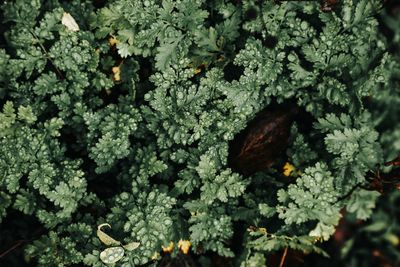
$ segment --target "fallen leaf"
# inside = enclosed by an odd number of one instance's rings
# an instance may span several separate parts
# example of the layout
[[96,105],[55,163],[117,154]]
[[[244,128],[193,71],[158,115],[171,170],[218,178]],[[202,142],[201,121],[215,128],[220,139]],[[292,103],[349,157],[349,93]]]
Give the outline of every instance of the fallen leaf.
[[111,228],[111,225],[107,223],[105,223],[100,225],[99,224],[97,231],[97,235],[98,237],[104,244],[109,245],[118,245],[122,244],[118,241],[114,239],[102,231],[101,228],[104,226],[109,226],[107,227]]
[[67,27],[68,30],[73,31],[78,31],[80,30],[78,25],[75,20],[69,13],[65,12],[63,14],[62,21],[61,21],[63,25]]
[[121,259],[124,255],[124,249],[121,247],[112,247],[106,249],[100,253],[100,257],[101,261],[107,264],[110,264],[115,263]]
[[125,245],[123,245],[124,248],[129,251],[132,251],[139,247],[140,243],[141,242],[131,242]]

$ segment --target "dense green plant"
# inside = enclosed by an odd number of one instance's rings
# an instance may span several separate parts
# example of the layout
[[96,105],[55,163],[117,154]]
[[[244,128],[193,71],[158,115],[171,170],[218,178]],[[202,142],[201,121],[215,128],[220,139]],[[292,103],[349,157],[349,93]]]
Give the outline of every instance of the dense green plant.
[[[109,1],[101,6],[85,0],[64,1],[16,0],[1,5],[5,25],[3,46],[0,51],[0,219],[7,230],[12,221],[6,219],[17,211],[27,215],[41,230],[33,236],[34,229],[28,235],[32,240],[25,248],[26,260],[42,266],[67,266],[72,265],[105,266],[99,254],[108,247],[96,235],[97,226],[103,223],[111,224],[110,235],[124,244],[141,242],[137,249],[126,249],[117,266],[137,266],[157,260],[158,252],[171,241],[190,240],[193,254],[213,253],[232,258],[240,266],[264,266],[268,254],[287,248],[328,255],[319,245],[334,234],[344,211],[354,219],[366,220],[372,216],[371,225],[364,228],[365,233],[384,230],[375,225],[390,219],[373,211],[380,194],[369,187],[377,171],[390,172],[394,167],[381,167],[399,154],[400,76],[399,53],[387,49],[400,43],[399,20],[382,13],[381,0],[343,0],[330,12],[322,12],[318,2],[289,1],[278,4],[274,1],[182,0]],[[270,107],[274,102],[288,107],[294,103],[312,117],[312,122],[298,121],[291,126],[289,147],[280,157],[293,164],[295,169],[287,178],[278,164],[249,176],[242,175],[228,164],[229,145],[232,141],[261,110]],[[378,28],[383,25],[392,32],[392,38],[385,37]],[[393,222],[392,240],[399,233],[399,222]],[[69,13],[79,28],[63,22]],[[351,258],[351,253],[343,252],[344,257]]]

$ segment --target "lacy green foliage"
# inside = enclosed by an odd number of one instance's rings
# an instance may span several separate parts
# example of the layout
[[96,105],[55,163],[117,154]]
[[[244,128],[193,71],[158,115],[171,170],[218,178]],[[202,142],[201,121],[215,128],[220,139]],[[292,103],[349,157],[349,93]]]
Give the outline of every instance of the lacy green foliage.
[[214,150],[211,150],[210,153],[205,154],[200,157],[200,161],[198,166],[196,169],[203,184],[201,188],[201,200],[204,200],[209,206],[217,199],[223,202],[228,202],[228,197],[233,198],[242,195],[245,189],[247,182],[242,179],[239,174],[233,172],[229,169],[223,170],[219,173],[217,173],[216,162],[209,156],[213,154]]
[[112,167],[116,160],[121,159],[129,155],[131,144],[129,138],[137,128],[137,125],[141,118],[137,111],[133,106],[128,104],[127,100],[121,99],[120,105],[118,106],[111,104],[105,108],[94,112],[87,111],[82,115],[88,130],[87,136],[89,148],[89,157],[95,161],[97,165],[96,172],[101,173],[106,172]]
[[209,206],[202,202],[192,202],[185,205],[186,208],[190,211],[192,215],[189,221],[192,224],[189,229],[190,231],[190,240],[192,240],[194,247],[197,248],[200,244],[203,245],[206,250],[214,251],[221,255],[228,257],[234,256],[232,251],[224,245],[224,240],[227,240],[233,236],[233,228],[231,216],[224,215],[225,211],[222,205],[211,210]]
[[[30,258],[38,258],[39,265],[44,266],[60,266],[58,267],[68,266],[82,262],[83,258],[83,252],[79,250],[93,234],[93,229],[89,225],[82,223],[78,223],[67,226],[58,227],[57,232],[51,231],[37,240],[27,247],[26,251]],[[60,237],[61,235],[65,235],[65,237]]]
[[249,235],[253,240],[247,243],[248,250],[244,259],[241,264],[241,267],[246,266],[262,266],[258,264],[265,264],[265,259],[262,253],[281,250],[281,249],[288,248],[295,250],[302,251],[306,253],[314,252],[326,255],[324,251],[315,244],[315,238],[313,237],[301,235],[292,237],[284,235],[277,235],[266,232],[265,229],[260,229],[252,232],[251,231]]
[[[400,232],[400,225],[397,219],[400,211],[398,205],[400,198],[400,193],[395,191],[380,199],[377,203],[377,208],[366,223],[361,227],[345,243],[341,250],[341,257],[345,259],[349,262],[349,266],[357,266],[357,264],[368,264],[375,259],[373,259],[370,254],[365,252],[369,251],[365,248],[371,248],[375,249],[381,253],[381,256],[388,264],[395,265],[400,263],[400,254],[398,249]],[[355,258],[355,257],[361,256],[360,260]]]
[[296,184],[291,184],[286,191],[281,188],[278,192],[278,200],[284,205],[276,207],[280,218],[284,219],[286,224],[299,224],[315,220],[319,221],[317,227],[310,234],[311,236],[322,237],[327,240],[334,231],[334,226],[337,225],[340,215],[340,209],[337,204],[338,193],[334,186],[334,179],[331,173],[327,170],[327,166],[318,162],[315,166],[305,169],[304,174],[296,180]]
[[[324,254],[316,240],[328,240],[334,232],[343,209],[356,218],[378,220],[373,212],[379,193],[355,187],[367,186],[372,175],[385,160],[391,160],[400,152],[398,122],[400,111],[399,54],[388,51],[389,45],[399,45],[398,19],[382,14],[379,0],[347,0],[337,4],[334,12],[321,12],[317,1],[288,1],[278,5],[273,1],[182,0],[108,1],[100,8],[85,0],[62,1],[16,0],[0,5],[7,28],[4,34],[5,44],[0,50],[0,221],[6,219],[17,211],[37,220],[44,228],[26,248],[26,258],[40,266],[67,266],[72,265],[105,266],[99,254],[107,248],[96,235],[96,226],[105,223],[111,224],[110,235],[123,243],[140,242],[138,249],[128,250],[117,264],[128,267],[151,263],[153,256],[172,240],[189,239],[193,246],[191,254],[211,252],[235,259],[237,266],[262,266],[269,254],[286,248]],[[295,169],[289,177],[285,177],[279,164],[245,178],[228,164],[229,144],[261,110],[276,102],[286,106],[297,105],[308,112],[312,122],[298,121],[292,125],[288,149],[280,158],[293,164]],[[73,31],[61,23],[64,12],[70,13],[81,30]],[[389,39],[379,32],[377,16],[394,34]],[[243,236],[243,244],[232,242]],[[258,229],[247,234],[243,229]]]
[[297,126],[293,125],[291,132],[292,140],[291,145],[287,152],[288,155],[291,162],[297,167],[301,167],[306,166],[313,162],[317,157],[317,153],[311,149],[310,145],[307,141],[304,135],[300,133]]
[[250,267],[265,266],[266,264],[266,259],[263,253],[255,253],[254,255],[248,258],[244,261],[242,262],[240,266],[243,267]]
[[351,197],[348,202],[346,207],[347,211],[351,213],[355,213],[356,217],[360,219],[364,220],[370,217],[372,213],[375,206],[376,201],[380,194],[378,192],[361,189],[359,189],[351,195]]
[[333,114],[328,114],[324,119],[320,118],[316,127],[322,131],[328,133],[324,139],[327,151],[335,156],[331,165],[336,171],[337,178],[336,185],[340,188],[349,188],[349,185],[353,185],[357,183],[364,183],[366,172],[372,169],[378,164],[382,162],[382,154],[380,145],[377,141],[378,137],[378,133],[372,128],[371,122],[371,117],[369,113],[364,113],[356,119],[352,120],[349,115],[341,114],[340,117]]
[[[53,118],[43,123],[38,123],[34,129],[29,126],[37,120],[30,107],[19,106],[18,111],[16,111],[12,102],[6,102],[0,115],[2,119],[1,128],[1,170],[3,178],[2,185],[4,195],[13,194],[16,198],[14,205],[15,208],[27,214],[35,214],[39,220],[48,226],[53,226],[62,221],[70,218],[72,213],[76,211],[79,202],[87,196],[86,187],[87,183],[83,177],[84,173],[79,168],[80,160],[70,160],[64,157],[65,148],[52,136],[57,136],[62,125],[62,121]],[[20,179],[26,179],[24,189],[20,184]],[[51,201],[54,206],[46,205],[46,201]]]
[[140,242],[140,246],[135,250],[130,252],[126,250],[126,255],[121,262],[129,262],[137,265],[146,263],[151,258],[154,253],[160,249],[160,246],[168,243],[172,233],[173,220],[170,214],[176,200],[157,190],[147,193],[138,193],[135,197],[125,192],[121,193],[115,200],[115,204],[111,211],[112,213],[106,216],[107,221],[113,226],[114,231],[118,231],[124,238],[125,243],[136,241]]

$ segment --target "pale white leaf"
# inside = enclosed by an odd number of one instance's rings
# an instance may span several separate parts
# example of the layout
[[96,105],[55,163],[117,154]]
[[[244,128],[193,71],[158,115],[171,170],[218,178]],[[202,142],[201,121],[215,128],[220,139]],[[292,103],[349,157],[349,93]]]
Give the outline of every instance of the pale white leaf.
[[75,20],[69,13],[65,12],[63,14],[62,20],[62,24],[66,26],[68,30],[73,31],[79,31],[79,27]]
[[139,247],[140,243],[141,242],[131,242],[125,245],[123,245],[124,248],[129,251],[132,251]]
[[124,255],[124,249],[121,247],[111,247],[106,249],[100,253],[100,260],[106,264],[111,264],[115,263],[121,259]]

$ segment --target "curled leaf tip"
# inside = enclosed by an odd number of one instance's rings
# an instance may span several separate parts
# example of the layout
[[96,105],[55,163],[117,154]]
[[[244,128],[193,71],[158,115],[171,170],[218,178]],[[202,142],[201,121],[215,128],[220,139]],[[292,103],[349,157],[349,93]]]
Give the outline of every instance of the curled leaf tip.
[[113,238],[111,237],[100,229],[104,226],[109,226],[107,227],[111,228],[111,225],[107,223],[102,223],[104,224],[100,224],[97,229],[97,235],[100,240],[106,245],[120,245],[121,243]]
[[133,251],[134,250],[140,246],[140,242],[131,242],[125,245],[123,245],[124,248],[129,251]]

